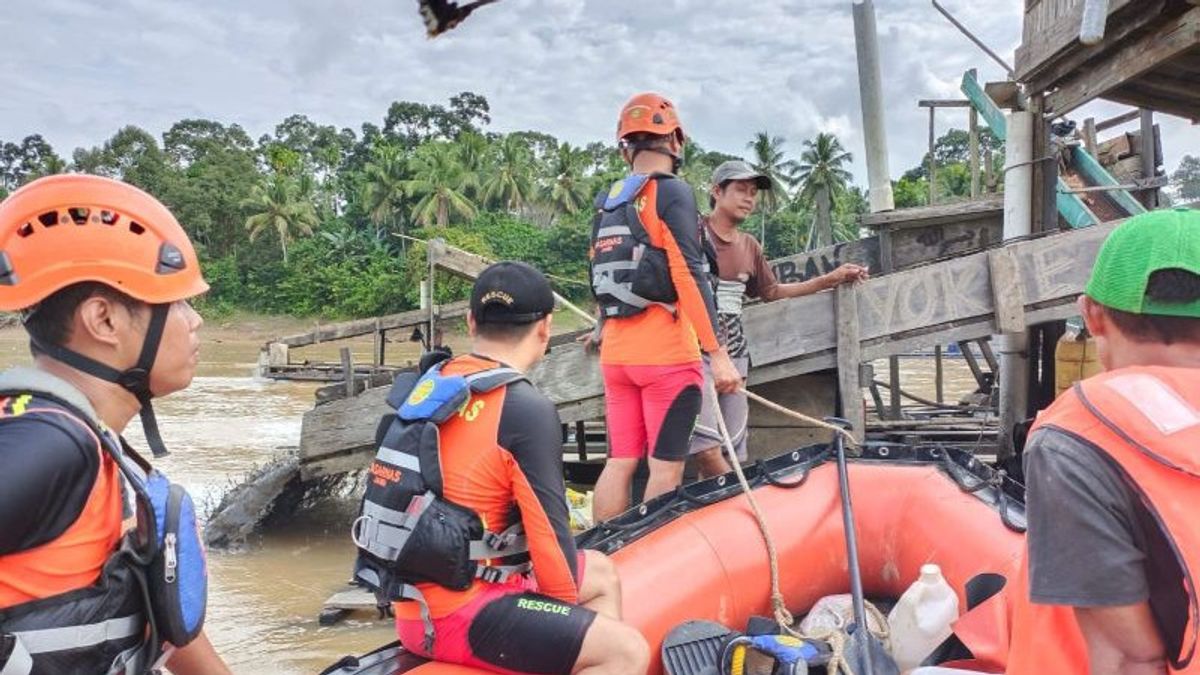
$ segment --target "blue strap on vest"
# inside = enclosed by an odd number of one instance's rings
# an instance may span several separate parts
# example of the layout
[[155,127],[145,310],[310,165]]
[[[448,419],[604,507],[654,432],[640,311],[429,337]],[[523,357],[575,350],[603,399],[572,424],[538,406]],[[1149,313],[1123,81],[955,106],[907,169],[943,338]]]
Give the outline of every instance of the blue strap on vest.
[[612,211],[622,205],[633,201],[642,191],[650,180],[650,176],[645,174],[632,174],[614,183],[605,198],[601,208],[608,211]]
[[466,378],[459,375],[445,376],[441,374],[441,364],[437,364],[425,373],[416,383],[397,411],[400,419],[406,422],[413,422],[427,420],[440,424],[444,422],[468,400],[471,389]]

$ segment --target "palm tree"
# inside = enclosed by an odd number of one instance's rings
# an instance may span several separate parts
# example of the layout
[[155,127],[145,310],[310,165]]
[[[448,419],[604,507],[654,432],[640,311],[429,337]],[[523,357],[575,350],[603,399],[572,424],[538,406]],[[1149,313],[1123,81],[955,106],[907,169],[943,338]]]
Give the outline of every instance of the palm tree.
[[843,166],[852,161],[852,155],[846,151],[834,135],[827,133],[819,133],[816,138],[805,141],[797,178],[801,188],[801,197],[814,200],[816,208],[816,221],[812,247],[819,248],[833,243],[832,214],[833,200],[844,192],[853,177]]
[[546,200],[557,211],[572,214],[577,213],[588,204],[590,200],[587,190],[587,182],[583,173],[591,160],[586,151],[564,142],[557,147],[551,159],[548,169],[548,183],[546,189]]
[[386,223],[396,228],[400,211],[405,199],[404,185],[408,178],[408,169],[406,161],[400,148],[392,145],[376,145],[372,151],[372,157],[364,167],[365,181],[362,196],[368,217],[376,227],[376,237],[380,238],[380,227]]
[[421,225],[449,226],[452,214],[469,219],[476,215],[476,207],[466,193],[476,185],[475,177],[467,171],[453,145],[445,142],[431,142],[419,148],[411,163],[413,178],[404,182],[405,194],[418,200],[412,210],[412,219]]
[[273,229],[278,235],[285,265],[288,261],[287,245],[297,231],[310,237],[319,222],[311,201],[301,195],[296,181],[285,174],[275,173],[268,179],[252,187],[249,195],[242,203],[242,207],[252,211],[245,224],[252,242],[265,231]]
[[489,173],[492,150],[492,144],[485,136],[472,131],[460,133],[454,140],[454,150],[469,179],[471,188],[469,195],[478,199],[479,178]]
[[751,164],[755,170],[768,177],[771,182],[771,188],[762,198],[760,233],[760,240],[765,246],[767,214],[774,214],[787,199],[789,188],[795,184],[795,175],[799,165],[793,160],[786,160],[783,148],[785,141],[782,137],[769,135],[765,130],[757,133],[747,145],[752,154]]
[[488,204],[498,204],[512,212],[518,211],[530,200],[532,188],[532,163],[528,147],[519,137],[510,134],[504,137],[493,149],[493,165],[489,176],[481,186],[482,200]]

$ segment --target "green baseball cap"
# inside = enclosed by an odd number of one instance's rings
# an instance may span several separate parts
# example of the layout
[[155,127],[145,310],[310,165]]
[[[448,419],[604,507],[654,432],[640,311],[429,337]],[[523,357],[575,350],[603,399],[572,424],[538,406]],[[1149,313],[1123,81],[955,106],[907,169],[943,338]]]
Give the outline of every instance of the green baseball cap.
[[1145,296],[1151,274],[1161,270],[1181,269],[1200,276],[1200,211],[1182,208],[1149,212],[1129,219],[1110,233],[1097,256],[1085,294],[1104,306],[1130,313],[1200,318],[1200,300],[1184,303],[1158,302]]

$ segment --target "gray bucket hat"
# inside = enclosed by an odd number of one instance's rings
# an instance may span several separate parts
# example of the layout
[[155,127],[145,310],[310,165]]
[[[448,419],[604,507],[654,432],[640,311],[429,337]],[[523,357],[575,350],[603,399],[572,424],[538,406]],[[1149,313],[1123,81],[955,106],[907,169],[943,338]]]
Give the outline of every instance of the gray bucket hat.
[[748,163],[742,160],[729,160],[719,165],[713,172],[711,182],[714,186],[723,184],[729,181],[742,180],[754,180],[759,190],[771,190],[771,181],[769,177],[756,170]]

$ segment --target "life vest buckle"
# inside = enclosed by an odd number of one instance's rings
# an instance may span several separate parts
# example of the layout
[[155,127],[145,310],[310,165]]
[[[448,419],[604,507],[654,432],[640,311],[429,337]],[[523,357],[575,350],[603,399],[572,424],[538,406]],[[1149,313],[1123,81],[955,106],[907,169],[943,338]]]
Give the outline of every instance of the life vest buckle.
[[514,543],[520,536],[517,532],[510,529],[498,534],[489,531],[484,534],[482,538],[485,544],[496,551],[504,551]]
[[504,580],[505,576],[504,570],[497,567],[489,566],[483,566],[478,576],[480,580],[490,583],[499,583]]

